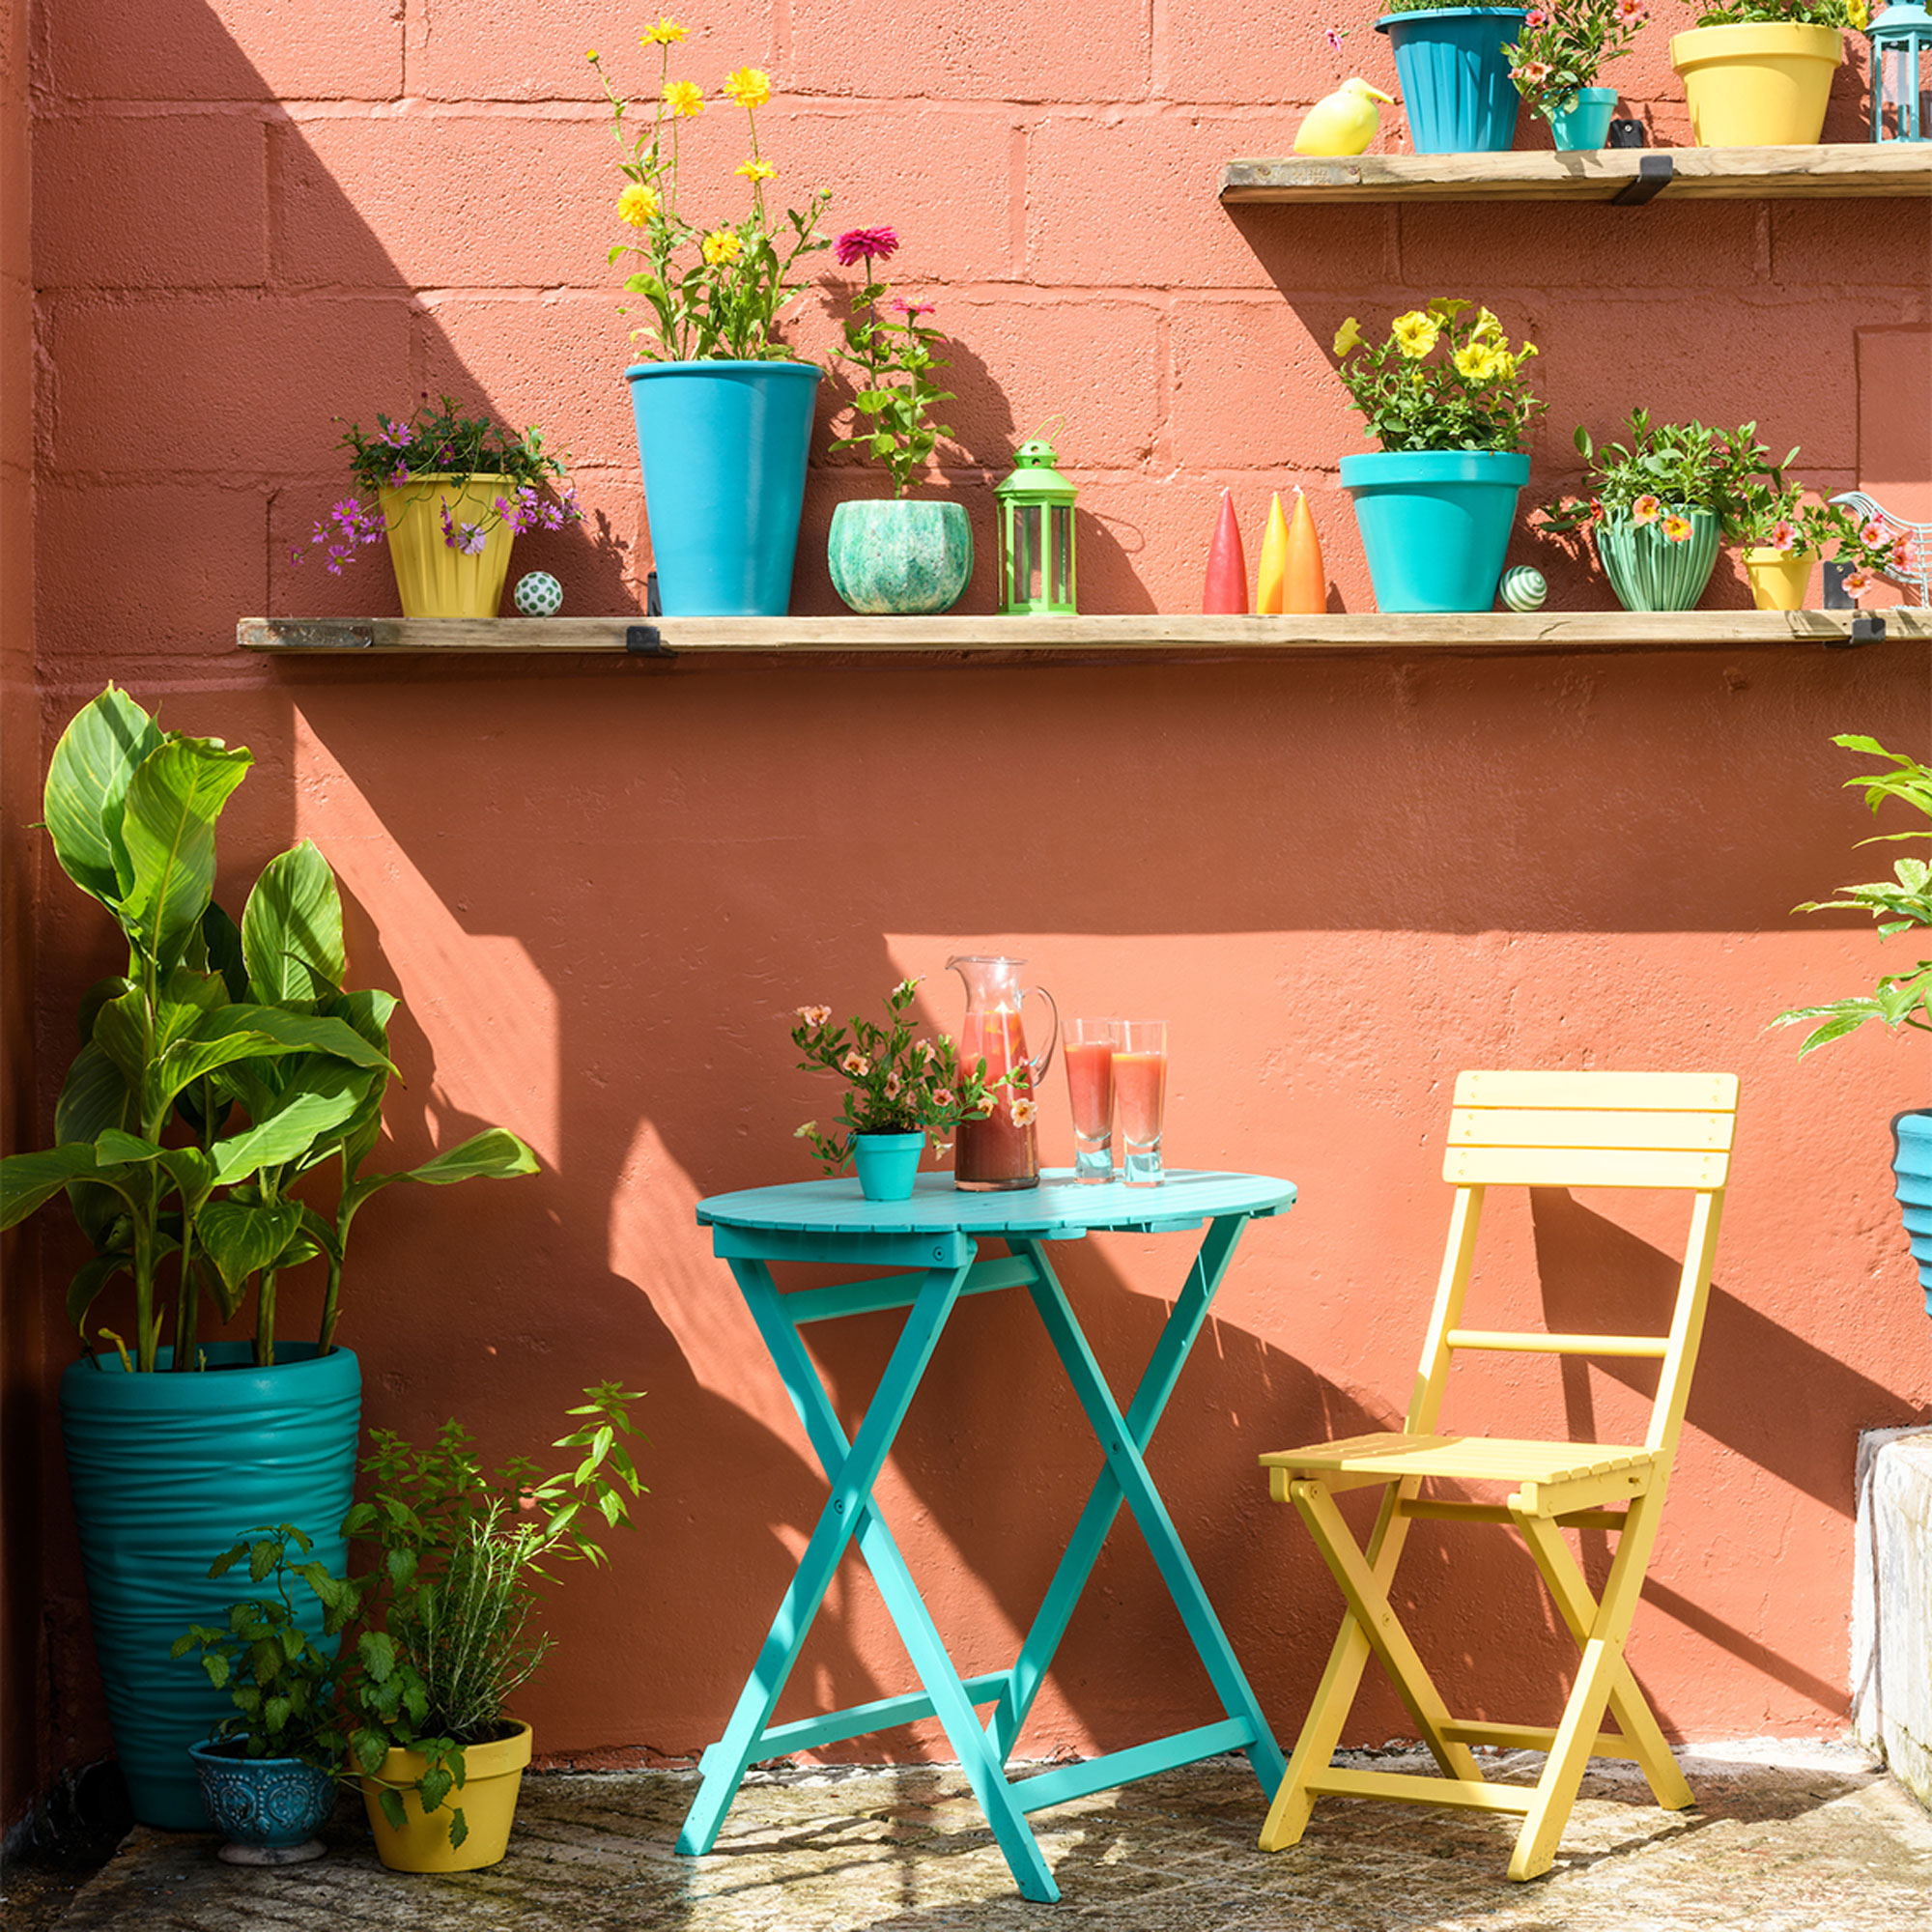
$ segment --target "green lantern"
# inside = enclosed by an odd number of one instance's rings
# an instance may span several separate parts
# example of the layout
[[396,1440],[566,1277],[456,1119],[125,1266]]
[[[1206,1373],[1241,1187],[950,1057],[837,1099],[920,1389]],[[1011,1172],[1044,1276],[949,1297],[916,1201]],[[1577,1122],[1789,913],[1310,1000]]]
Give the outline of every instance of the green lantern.
[[1002,611],[1013,614],[1076,614],[1076,589],[1073,505],[1078,491],[1053,469],[1058,455],[1046,440],[1034,437],[1018,447],[1013,472],[995,487],[1000,508]]

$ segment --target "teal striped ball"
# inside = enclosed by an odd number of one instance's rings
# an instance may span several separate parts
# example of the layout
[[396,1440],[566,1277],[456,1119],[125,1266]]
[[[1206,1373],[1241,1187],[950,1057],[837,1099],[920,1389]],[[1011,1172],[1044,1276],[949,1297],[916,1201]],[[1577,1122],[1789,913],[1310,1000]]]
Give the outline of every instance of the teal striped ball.
[[1500,598],[1505,607],[1514,611],[1528,612],[1542,608],[1548,596],[1548,585],[1542,574],[1530,566],[1516,566],[1505,572],[1500,582]]

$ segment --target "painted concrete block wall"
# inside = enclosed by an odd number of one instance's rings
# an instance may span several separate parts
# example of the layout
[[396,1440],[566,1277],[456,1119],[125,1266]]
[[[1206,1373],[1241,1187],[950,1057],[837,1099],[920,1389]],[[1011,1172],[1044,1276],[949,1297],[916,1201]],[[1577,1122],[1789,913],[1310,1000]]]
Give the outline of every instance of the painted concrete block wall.
[[[858,1011],[902,973],[930,973],[925,1011],[957,1018],[939,967],[952,950],[1022,952],[1068,1009],[1165,1012],[1176,1027],[1174,1137],[1181,1158],[1292,1176],[1303,1205],[1252,1236],[1154,1446],[1154,1463],[1266,1707],[1293,1732],[1338,1613],[1320,1565],[1254,1474],[1258,1451],[1387,1418],[1407,1389],[1443,1224],[1437,1135],[1460,1065],[1720,1065],[1745,1076],[1742,1142],[1703,1379],[1635,1658],[1678,1732],[1838,1729],[1858,1432],[1924,1416],[1932,1390],[1922,1315],[1890,1222],[1883,1122],[1932,1078],[1923,1045],[1861,1037],[1801,1065],[1768,1014],[1869,982],[1881,963],[1867,929],[1789,913],[1866,864],[1836,730],[1926,750],[1932,696],[1922,646],[1551,659],[1036,667],[260,664],[233,651],[237,615],[394,611],[380,561],[338,581],[290,556],[342,488],[337,424],[441,388],[543,425],[572,451],[592,519],[583,531],[524,542],[516,567],[556,570],[575,611],[635,610],[649,556],[606,250],[617,183],[585,47],[648,75],[634,15],[595,0],[346,0],[324,15],[249,0],[71,0],[37,16],[37,669],[47,734],[108,677],[258,755],[226,835],[231,892],[288,839],[316,837],[345,879],[358,979],[404,992],[399,1159],[501,1121],[538,1148],[541,1179],[380,1202],[365,1215],[343,1337],[364,1356],[371,1421],[422,1434],[459,1412],[502,1452],[547,1440],[582,1383],[610,1375],[649,1390],[646,1527],[610,1573],[563,1584],[556,1659],[526,1702],[548,1753],[687,1755],[716,1736],[822,1492],[754,1332],[690,1220],[700,1195],[809,1173],[789,1134],[825,1098],[791,1067],[783,1016],[804,1000]],[[724,3],[692,16],[681,72],[765,65],[781,92],[762,127],[786,185],[832,187],[835,225],[895,224],[903,283],[954,330],[952,489],[991,554],[990,489],[1017,440],[1053,412],[1080,499],[1085,608],[1187,611],[1223,485],[1254,523],[1270,489],[1310,488],[1342,607],[1370,608],[1335,465],[1361,441],[1325,355],[1334,327],[1449,292],[1477,295],[1545,349],[1532,496],[1569,481],[1572,426],[1610,430],[1630,407],[1759,425],[1832,490],[1861,476],[1862,346],[1928,329],[1924,211],[1889,202],[1223,213],[1213,197],[1222,159],[1285,148],[1301,106],[1352,70],[1386,82],[1387,53],[1362,20],[1338,60],[1311,10]],[[906,1437],[887,1505],[963,1662],[1007,1662],[1096,1463],[1022,1310],[976,1303]],[[1032,1737],[1041,1750],[1119,1746],[1205,1710],[1130,1532],[1105,1561]],[[1422,1615],[1458,1693],[1507,1718],[1515,1689],[1551,1709],[1565,1660],[1526,1572],[1451,1531],[1416,1548],[1415,1590],[1453,1563],[1517,1592],[1494,1627]],[[1634,1203],[1543,1201],[1504,1225],[1494,1287],[1538,1261],[1548,1310],[1576,1315],[1622,1260],[1654,1296],[1680,1228]],[[1154,1239],[1089,1244],[1067,1278],[1119,1385],[1150,1345],[1184,1256]],[[49,1117],[75,993],[113,961],[100,924],[54,879],[39,895],[38,1121]],[[795,1695],[856,1702],[908,1682],[878,1599],[857,1572],[839,1582]],[[74,1560],[57,1540],[47,1587],[55,1759],[100,1748]],[[1616,1428],[1632,1398],[1619,1374],[1571,1367],[1526,1394],[1525,1433]],[[815,457],[794,608],[833,610],[822,538],[834,502],[880,480]],[[887,1320],[831,1339],[827,1370],[849,1418],[885,1359]],[[1657,33],[1620,78],[1662,139],[1683,118]],[[696,126],[693,168],[724,179],[738,134],[717,112]],[[821,355],[838,339],[833,294],[801,304],[798,341]],[[1605,599],[1583,568],[1543,556],[1560,603]],[[1406,1728],[1388,1699],[1363,1706],[1363,1739]],[[1049,1152],[1066,1151],[1059,1085],[1045,1096]],[[50,1235],[45,1307],[73,1256]],[[1833,111],[1848,132],[1860,103],[1854,67]]]

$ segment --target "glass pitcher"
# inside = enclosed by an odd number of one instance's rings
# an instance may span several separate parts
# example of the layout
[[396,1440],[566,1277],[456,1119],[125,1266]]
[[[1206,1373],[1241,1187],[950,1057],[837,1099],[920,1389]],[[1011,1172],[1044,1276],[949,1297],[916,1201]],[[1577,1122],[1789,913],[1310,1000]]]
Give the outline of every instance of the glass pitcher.
[[[1032,1102],[1035,1084],[1043,1078],[1058,1039],[1058,1008],[1042,987],[1023,987],[1017,979],[1024,960],[1003,956],[956,955],[948,960],[946,969],[959,972],[967,988],[967,1009],[959,1039],[959,1062],[968,1070],[982,1057],[989,1084],[1015,1067],[1020,1073],[1011,1085],[995,1090],[993,1110],[986,1119],[961,1121],[957,1131],[954,1160],[955,1185],[966,1191],[992,1191],[1030,1188],[1038,1185],[1039,1168],[1037,1132],[1031,1105],[1015,1119],[1015,1100]],[[1028,1056],[1020,1010],[1030,995],[1044,999],[1052,1018],[1047,1047],[1037,1059]]]

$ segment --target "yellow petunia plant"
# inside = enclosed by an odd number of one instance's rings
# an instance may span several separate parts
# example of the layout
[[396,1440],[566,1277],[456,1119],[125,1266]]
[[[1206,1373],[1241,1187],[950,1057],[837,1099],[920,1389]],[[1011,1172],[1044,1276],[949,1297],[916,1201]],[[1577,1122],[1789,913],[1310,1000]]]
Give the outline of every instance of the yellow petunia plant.
[[1471,450],[1519,451],[1532,414],[1544,406],[1532,394],[1523,365],[1539,352],[1527,339],[1513,349],[1500,322],[1490,310],[1460,298],[1440,298],[1393,319],[1385,341],[1372,346],[1353,316],[1344,321],[1331,345],[1343,382],[1367,422],[1367,433],[1386,451]]

